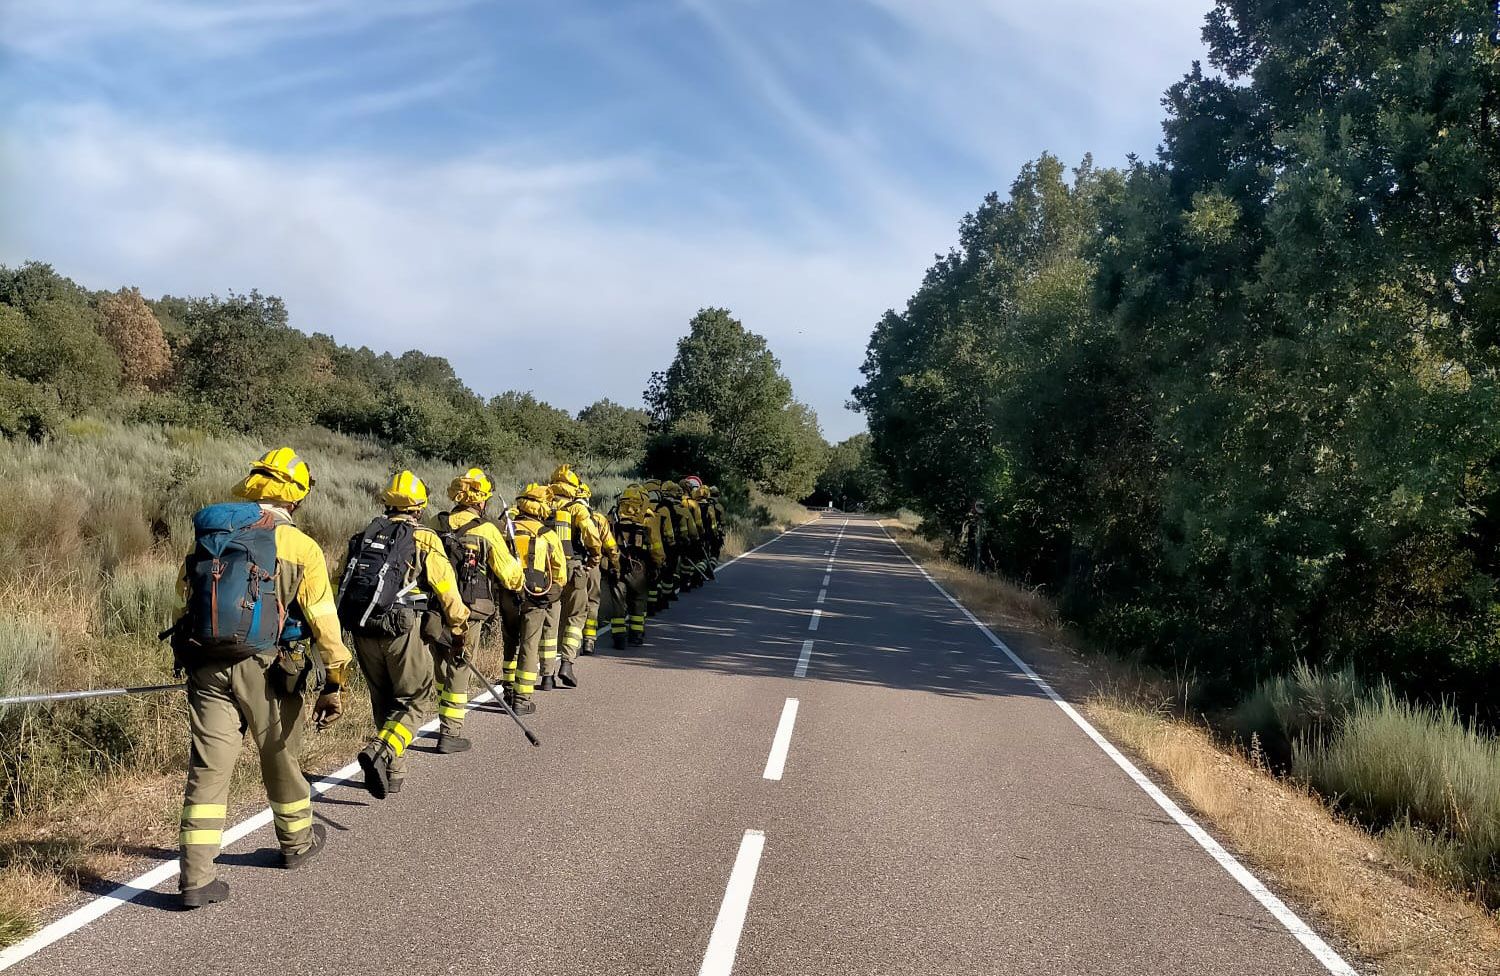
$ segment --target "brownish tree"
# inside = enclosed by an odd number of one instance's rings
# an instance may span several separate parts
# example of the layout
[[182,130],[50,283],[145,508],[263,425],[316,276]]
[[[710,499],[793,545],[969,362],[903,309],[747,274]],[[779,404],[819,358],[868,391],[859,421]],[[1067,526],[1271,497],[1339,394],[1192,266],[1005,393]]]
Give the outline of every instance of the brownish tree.
[[158,320],[137,289],[132,287],[103,296],[97,304],[103,319],[101,331],[115,349],[121,362],[124,383],[138,388],[157,389],[166,378],[171,366],[171,352]]

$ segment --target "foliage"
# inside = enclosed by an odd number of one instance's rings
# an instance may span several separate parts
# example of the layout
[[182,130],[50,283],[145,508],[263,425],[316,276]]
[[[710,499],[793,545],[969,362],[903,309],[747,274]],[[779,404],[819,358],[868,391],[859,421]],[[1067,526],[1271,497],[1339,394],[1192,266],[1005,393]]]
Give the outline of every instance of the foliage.
[[1429,707],[1404,701],[1387,689],[1356,704],[1336,737],[1299,741],[1294,751],[1294,771],[1354,816],[1373,826],[1394,828],[1397,842],[1415,862],[1469,889],[1492,908],[1500,907],[1500,741],[1474,731],[1449,706]]
[[654,473],[670,475],[673,471],[696,470],[712,480],[738,474],[772,493],[800,497],[810,493],[827,449],[812,410],[793,399],[792,389],[764,338],[748,330],[724,308],[703,308],[690,322],[689,334],[678,342],[676,357],[667,370],[653,374],[644,397],[651,416],[653,440],[647,451],[647,468]]
[[818,476],[813,494],[808,500],[810,504],[820,507],[830,502],[842,510],[884,510],[890,507],[890,490],[883,471],[874,462],[871,451],[869,434],[861,432],[829,449],[824,469]]
[[156,388],[166,376],[171,366],[171,351],[158,320],[136,288],[122,288],[117,292],[102,296],[97,303],[102,320],[102,333],[113,348],[120,361],[126,384],[142,388]]
[[1024,168],[1006,199],[992,195],[961,224],[959,246],[936,263],[903,311],[887,313],[873,332],[856,401],[869,417],[872,453],[898,493],[956,542],[983,500],[987,564],[1059,594],[1066,612],[1108,643],[1176,671],[1197,673],[1226,699],[1304,661],[1336,671],[1347,663],[1410,694],[1448,696],[1499,712],[1479,691],[1500,679],[1500,324],[1500,280],[1494,275],[1500,159],[1500,86],[1493,5],[1345,0],[1309,5],[1257,0],[1220,0],[1206,25],[1212,71],[1196,65],[1168,93],[1160,158],[1102,172],[1086,161],[1070,178],[1050,155]]

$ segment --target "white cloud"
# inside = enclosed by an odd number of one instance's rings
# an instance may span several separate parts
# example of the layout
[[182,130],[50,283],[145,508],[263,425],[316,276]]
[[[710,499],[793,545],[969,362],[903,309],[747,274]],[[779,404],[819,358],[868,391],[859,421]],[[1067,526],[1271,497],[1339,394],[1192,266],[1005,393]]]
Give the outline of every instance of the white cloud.
[[282,159],[159,129],[138,128],[100,109],[31,114],[9,145],[10,218],[0,230],[0,261],[48,260],[93,288],[137,284],[149,293],[199,294],[256,288],[285,297],[299,329],[330,332],[342,341],[398,351],[413,347],[449,357],[468,383],[486,394],[519,387],[574,410],[601,396],[636,403],[651,370],[666,366],[691,314],[703,305],[727,305],[772,343],[799,393],[817,409],[830,437],[851,434],[861,422],[842,410],[870,328],[883,309],[904,300],[938,242],[867,241],[839,251],[809,249],[708,222],[670,226],[604,221],[594,215],[601,197],[627,194],[654,175],[649,161],[632,157],[527,165],[488,155],[428,165],[376,157]]

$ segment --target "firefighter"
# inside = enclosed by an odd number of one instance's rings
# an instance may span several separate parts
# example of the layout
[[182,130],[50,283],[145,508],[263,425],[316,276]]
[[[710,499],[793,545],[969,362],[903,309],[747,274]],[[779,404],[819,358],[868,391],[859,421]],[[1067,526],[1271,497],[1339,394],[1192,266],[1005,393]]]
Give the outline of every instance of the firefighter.
[[659,523],[650,498],[641,486],[631,485],[620,496],[613,519],[613,534],[618,544],[618,569],[612,579],[614,611],[612,622],[613,645],[617,649],[644,645],[648,605],[656,580],[666,564],[666,555],[659,530]]
[[602,562],[584,570],[588,574],[587,589],[587,609],[582,642],[579,653],[583,655],[593,654],[597,639],[598,619],[602,598],[603,579],[608,576],[611,586],[620,573],[620,556],[615,537],[612,532],[610,517],[590,506],[592,495],[590,485],[581,482],[579,489],[579,502],[587,508],[601,542]]
[[563,464],[553,472],[550,488],[555,504],[552,527],[560,541],[568,561],[568,579],[561,601],[553,608],[549,617],[549,632],[544,638],[544,644],[561,636],[560,657],[544,658],[540,690],[552,690],[558,684],[568,687],[577,687],[575,664],[582,645],[588,598],[587,588],[588,570],[599,566],[602,556],[602,544],[587,508],[578,501],[578,492],[581,481],[568,464]]
[[[486,628],[498,624],[499,602],[503,593],[519,590],[522,582],[522,569],[500,525],[486,517],[486,509],[493,492],[493,483],[482,469],[472,468],[452,480],[447,494],[455,507],[437,517],[438,535],[454,568],[459,596],[469,611],[468,632],[471,649],[475,649]],[[440,742],[460,740],[469,699],[469,668],[440,645],[434,643],[435,687],[441,729]]]
[[545,486],[531,484],[517,498],[511,527],[514,549],[523,576],[521,589],[502,594],[501,606],[506,700],[518,715],[532,714],[536,709],[532,697],[542,670],[543,641],[552,609],[559,603],[568,579],[568,564],[562,544],[550,527],[552,512],[550,493]]
[[[378,800],[401,791],[406,771],[406,754],[435,694],[433,656],[444,653],[461,664],[466,647],[468,611],[459,595],[455,575],[440,537],[420,522],[429,499],[426,484],[409,470],[398,471],[381,497],[386,511],[352,539],[339,593],[340,619],[354,635],[356,654],[368,684],[377,735],[357,756],[369,793]],[[449,754],[469,750],[470,741],[458,735],[439,735],[438,753]],[[447,649],[435,648],[434,624],[446,631]]]
[[[228,884],[216,875],[232,772],[247,729],[256,747],[284,868],[299,868],[324,846],[326,831],[312,820],[310,787],[299,769],[306,697],[318,694],[312,719],[322,729],[342,716],[341,690],[349,673],[351,654],[344,646],[324,555],[317,543],[295,526],[293,515],[315,484],[306,463],[288,446],[259,458],[233,493],[248,504],[212,506],[195,516],[195,552],[186,559],[178,589],[184,605],[172,632],[177,666],[186,671],[191,743],[181,825],[180,904],[191,909],[228,899]],[[277,604],[247,620],[242,610],[246,602]],[[274,575],[256,574],[256,563],[275,565]],[[257,548],[271,551],[255,561]],[[232,632],[235,646],[222,637]]]
[[675,597],[675,583],[679,553],[678,539],[674,530],[672,513],[662,489],[662,482],[653,480],[645,483],[642,488],[646,491],[651,517],[655,523],[666,553],[665,563],[657,575],[649,596],[648,613],[659,614],[665,611]]

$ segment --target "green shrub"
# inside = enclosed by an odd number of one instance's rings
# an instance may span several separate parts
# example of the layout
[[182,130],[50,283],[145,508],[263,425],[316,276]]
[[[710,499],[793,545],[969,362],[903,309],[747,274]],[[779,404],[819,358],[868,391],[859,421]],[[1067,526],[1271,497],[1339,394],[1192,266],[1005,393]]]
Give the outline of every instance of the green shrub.
[[26,437],[33,441],[40,441],[51,435],[58,427],[62,415],[55,392],[45,386],[0,374],[0,435],[8,437]]
[[1392,837],[1415,862],[1455,874],[1491,907],[1500,907],[1500,742],[1467,725],[1451,706],[1430,707],[1405,701],[1385,687],[1381,692],[1358,702],[1348,714],[1339,733],[1324,741],[1308,738],[1293,745],[1293,771],[1359,821],[1377,827],[1398,828]]
[[1306,740],[1324,742],[1338,731],[1365,692],[1352,667],[1330,672],[1321,671],[1300,662],[1291,674],[1264,682],[1228,716],[1226,725],[1247,744],[1255,737],[1271,762],[1283,768],[1291,762],[1294,744]]
[[0,618],[0,696],[10,696],[48,689],[56,672],[58,649],[58,635],[51,627],[25,619],[7,615]]
[[135,635],[153,639],[172,622],[178,603],[176,588],[179,566],[175,563],[150,562],[121,567],[105,579],[101,599],[101,608],[106,635]]

